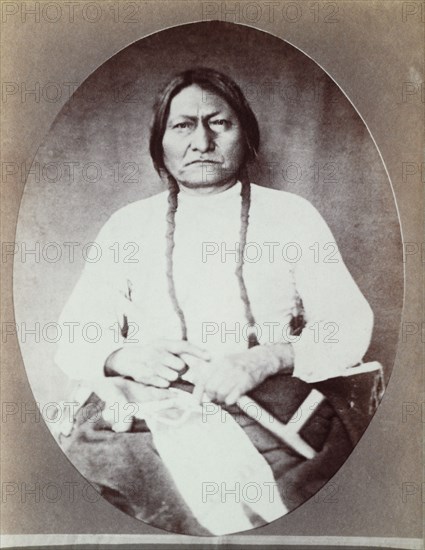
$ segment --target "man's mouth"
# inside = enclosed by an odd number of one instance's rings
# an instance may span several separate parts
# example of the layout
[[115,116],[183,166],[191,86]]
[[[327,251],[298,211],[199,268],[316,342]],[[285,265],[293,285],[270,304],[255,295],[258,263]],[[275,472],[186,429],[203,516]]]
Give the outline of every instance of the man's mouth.
[[186,166],[189,166],[195,164],[221,164],[219,163],[221,162],[212,160],[204,159],[199,159],[186,163]]

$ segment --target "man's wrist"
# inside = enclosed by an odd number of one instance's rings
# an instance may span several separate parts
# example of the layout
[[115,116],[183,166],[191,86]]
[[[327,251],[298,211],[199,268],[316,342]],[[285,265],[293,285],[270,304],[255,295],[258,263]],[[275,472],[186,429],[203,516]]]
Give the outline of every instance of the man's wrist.
[[253,354],[267,377],[279,373],[283,373],[292,374],[294,367],[294,351],[291,343],[278,342],[278,343],[260,345],[250,349],[249,353]]

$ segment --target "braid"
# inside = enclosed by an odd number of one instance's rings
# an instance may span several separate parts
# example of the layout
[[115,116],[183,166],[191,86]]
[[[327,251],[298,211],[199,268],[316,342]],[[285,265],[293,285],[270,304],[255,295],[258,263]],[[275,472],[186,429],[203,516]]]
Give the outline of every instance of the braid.
[[[178,205],[178,199],[179,187],[176,181],[169,175],[168,180],[169,194],[168,201],[166,241],[166,272],[169,294],[175,311],[180,321],[183,340],[187,340],[187,327],[185,317],[183,311],[180,306],[176,294],[173,272],[173,254],[175,243],[174,239],[175,227],[175,215]],[[255,327],[255,319],[253,315],[243,275],[244,256],[249,220],[249,213],[251,201],[251,187],[245,170],[240,177],[242,183],[241,196],[242,200],[241,205],[240,250],[238,264],[235,273],[239,283],[240,295],[245,307],[245,315],[251,328]],[[260,344],[259,343],[255,332],[250,331],[248,337],[248,349]]]
[[169,175],[168,180],[169,193],[168,200],[168,209],[166,218],[167,222],[166,241],[166,272],[169,294],[175,311],[178,317],[180,322],[183,340],[187,340],[187,329],[185,317],[177,299],[174,281],[173,270],[173,252],[175,244],[174,238],[175,228],[175,215],[178,205],[178,199],[179,187],[176,181]]
[[[241,210],[240,244],[240,253],[237,267],[235,273],[238,279],[240,291],[240,295],[245,307],[245,315],[251,329],[255,326],[255,319],[253,315],[243,275],[244,255],[246,244],[247,233],[249,221],[249,213],[251,201],[251,186],[245,170],[240,176],[240,179],[242,184],[241,195],[242,199]],[[251,348],[259,344],[256,333],[250,330],[248,337],[248,348]]]

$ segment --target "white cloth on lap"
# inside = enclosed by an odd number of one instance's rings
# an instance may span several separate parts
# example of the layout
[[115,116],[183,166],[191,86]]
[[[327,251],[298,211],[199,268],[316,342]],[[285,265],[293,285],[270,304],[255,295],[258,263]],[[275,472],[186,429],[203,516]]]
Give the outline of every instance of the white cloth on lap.
[[[170,408],[149,413],[150,403],[143,415],[143,404],[137,416],[143,416],[153,436],[153,440],[160,456],[171,475],[180,493],[199,523],[215,535],[222,535],[250,529],[274,521],[288,512],[282,501],[270,467],[232,416],[218,406],[214,406],[216,414],[205,414],[202,406],[194,404],[192,395],[175,389],[178,396]],[[180,421],[174,418],[183,415]]]

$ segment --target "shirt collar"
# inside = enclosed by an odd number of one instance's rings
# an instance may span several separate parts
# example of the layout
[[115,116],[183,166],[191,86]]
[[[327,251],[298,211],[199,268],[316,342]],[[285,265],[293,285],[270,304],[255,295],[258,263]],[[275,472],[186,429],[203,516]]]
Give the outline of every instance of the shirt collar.
[[241,192],[242,185],[239,179],[233,186],[226,190],[219,193],[211,194],[189,194],[184,192],[180,192],[178,197],[179,203],[185,204],[186,203],[191,203],[208,201],[208,204],[217,204],[230,199],[234,197],[240,196]]

